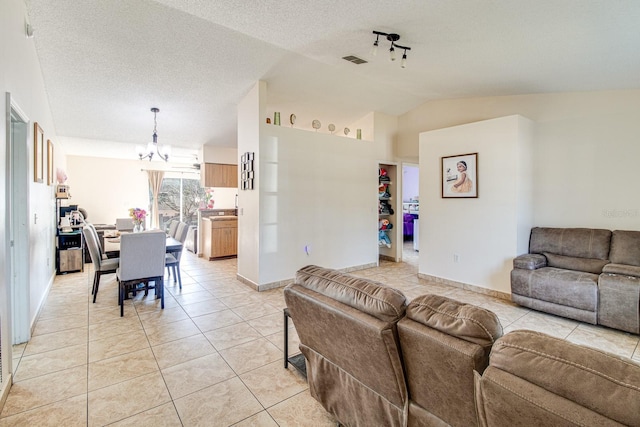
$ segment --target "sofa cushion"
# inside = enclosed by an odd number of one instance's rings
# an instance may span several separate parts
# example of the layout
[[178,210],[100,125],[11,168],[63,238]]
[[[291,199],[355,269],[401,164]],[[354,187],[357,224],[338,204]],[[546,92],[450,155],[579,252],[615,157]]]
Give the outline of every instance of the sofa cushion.
[[538,332],[520,330],[508,333],[495,343],[490,356],[490,367],[506,372],[558,396],[558,400],[566,399],[625,425],[638,425],[640,410],[640,365],[628,359],[579,345]]
[[635,266],[631,265],[610,263],[606,265],[603,269],[603,273],[608,274],[616,274],[620,275],[636,277],[640,277],[640,267]]
[[514,268],[518,268],[522,269],[533,270],[543,267],[547,266],[547,260],[545,256],[538,254],[525,254],[514,258],[513,263]]
[[598,275],[589,273],[549,267],[534,270],[515,269],[511,271],[511,285],[512,293],[523,296],[592,312],[597,312],[597,289]]
[[502,327],[496,315],[492,312],[476,306],[460,302],[443,296],[427,294],[416,298],[407,306],[406,316],[410,319],[451,336],[485,347],[491,346],[496,339],[502,335]]
[[582,258],[578,257],[557,255],[552,253],[545,252],[542,254],[546,257],[548,266],[558,268],[578,271],[582,271],[595,274],[600,274],[603,270],[604,266],[610,262],[608,260],[589,258]]
[[607,259],[609,254],[611,238],[611,231],[602,229],[572,228],[556,228],[536,227],[531,230],[530,246],[529,253],[551,253],[559,255],[584,258]]
[[610,259],[612,263],[621,264],[625,264],[635,266],[640,266],[640,231],[632,231],[617,230],[613,231],[611,244]]
[[406,297],[399,291],[381,283],[356,277],[330,269],[310,265],[297,271],[295,283],[326,296],[387,322],[395,321],[404,315],[406,307]]

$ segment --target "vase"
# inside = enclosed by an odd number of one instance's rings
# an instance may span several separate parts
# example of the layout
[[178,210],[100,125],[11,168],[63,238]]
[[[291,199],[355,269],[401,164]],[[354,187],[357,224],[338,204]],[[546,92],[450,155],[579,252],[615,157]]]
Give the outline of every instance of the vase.
[[143,231],[143,227],[142,224],[134,224],[133,232],[136,233],[141,232]]

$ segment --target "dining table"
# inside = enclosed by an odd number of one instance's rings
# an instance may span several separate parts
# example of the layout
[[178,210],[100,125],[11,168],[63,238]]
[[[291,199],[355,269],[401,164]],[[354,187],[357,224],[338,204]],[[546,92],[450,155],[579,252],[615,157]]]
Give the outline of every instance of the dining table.
[[[120,248],[120,237],[105,237],[104,251],[110,258],[119,256]],[[183,243],[173,237],[167,236],[166,241],[166,253],[174,253],[179,252],[183,250]],[[121,235],[125,233],[120,232]]]

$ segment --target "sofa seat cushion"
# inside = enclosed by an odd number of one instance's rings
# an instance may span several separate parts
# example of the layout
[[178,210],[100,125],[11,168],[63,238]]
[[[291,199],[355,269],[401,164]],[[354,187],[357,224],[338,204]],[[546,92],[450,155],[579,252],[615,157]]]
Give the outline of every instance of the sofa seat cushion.
[[613,231],[611,244],[610,259],[612,263],[621,264],[625,264],[633,266],[640,266],[640,231],[634,231],[617,230]]
[[490,355],[490,367],[506,372],[554,394],[560,399],[566,399],[625,425],[639,425],[640,403],[640,365],[628,359],[579,345],[538,332],[520,330],[508,333],[496,342]]
[[335,270],[309,265],[299,270],[296,274],[295,283],[309,289],[324,295],[375,317],[380,320],[387,322],[396,321],[404,315],[406,307],[406,297],[399,291],[380,283],[345,274]]
[[439,295],[426,294],[418,297],[411,301],[406,310],[406,317],[410,319],[451,336],[485,347],[490,347],[503,333],[502,326],[496,315],[492,312],[474,305],[464,303]]
[[631,265],[612,263],[606,265],[603,269],[603,273],[608,274],[615,274],[633,277],[640,277],[640,267]]
[[535,270],[515,269],[511,271],[511,287],[512,293],[540,300],[593,312],[597,312],[597,298],[598,294],[597,287],[598,275],[590,273],[568,270],[552,267],[545,267]]
[[546,252],[542,254],[546,257],[548,266],[558,268],[578,271],[582,271],[595,274],[599,274],[603,271],[603,267],[610,262],[609,261],[600,259],[575,257],[559,255]]
[[514,258],[513,263],[513,267],[523,269],[529,270],[533,270],[547,266],[547,260],[545,256],[540,254],[525,254]]
[[584,258],[609,259],[609,254],[611,239],[611,231],[602,229],[572,228],[554,228],[536,227],[532,229],[529,248],[529,253],[551,253],[564,256]]

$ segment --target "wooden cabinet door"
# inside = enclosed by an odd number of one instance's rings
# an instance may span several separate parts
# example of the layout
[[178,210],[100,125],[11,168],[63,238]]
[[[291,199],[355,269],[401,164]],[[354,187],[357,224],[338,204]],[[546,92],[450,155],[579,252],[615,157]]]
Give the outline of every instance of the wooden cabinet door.
[[237,171],[237,165],[220,164],[210,163],[205,163],[203,169],[201,166],[201,182],[204,187],[216,187],[237,188],[238,184]]

